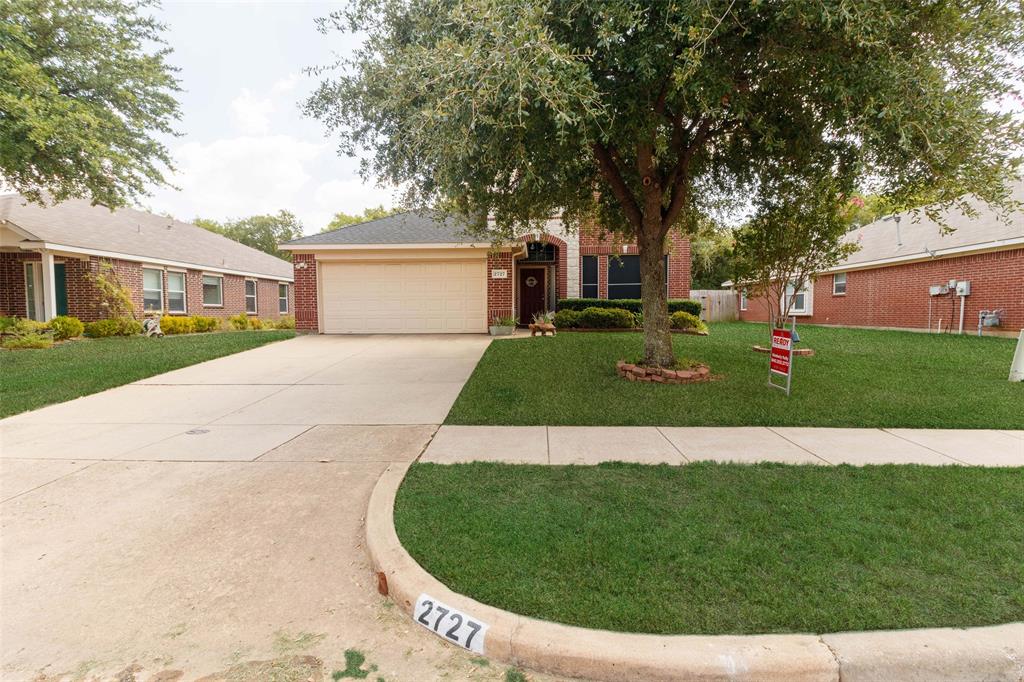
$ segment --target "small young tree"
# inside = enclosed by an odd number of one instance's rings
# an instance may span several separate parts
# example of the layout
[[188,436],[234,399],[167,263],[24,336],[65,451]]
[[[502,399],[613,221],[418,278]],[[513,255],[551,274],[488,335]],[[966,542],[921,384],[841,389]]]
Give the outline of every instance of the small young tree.
[[97,294],[98,304],[104,313],[105,317],[110,319],[135,318],[135,308],[132,298],[131,290],[125,285],[110,261],[100,261],[98,272],[88,275],[88,279],[95,289]]
[[797,292],[818,273],[835,265],[859,249],[858,245],[843,239],[849,227],[849,216],[857,207],[832,177],[796,178],[790,176],[763,188],[755,214],[748,224],[737,231],[734,252],[734,279],[736,286],[744,288],[750,297],[763,297],[769,310],[769,330],[784,322],[789,317]]

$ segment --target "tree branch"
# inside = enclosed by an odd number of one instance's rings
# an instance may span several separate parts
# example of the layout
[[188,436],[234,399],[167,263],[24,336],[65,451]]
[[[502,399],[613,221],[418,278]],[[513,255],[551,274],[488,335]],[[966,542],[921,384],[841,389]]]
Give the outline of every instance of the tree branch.
[[591,146],[598,163],[602,175],[609,184],[612,192],[618,201],[627,219],[639,233],[643,223],[643,215],[613,158],[618,156],[616,151],[607,147],[599,142],[596,142]]

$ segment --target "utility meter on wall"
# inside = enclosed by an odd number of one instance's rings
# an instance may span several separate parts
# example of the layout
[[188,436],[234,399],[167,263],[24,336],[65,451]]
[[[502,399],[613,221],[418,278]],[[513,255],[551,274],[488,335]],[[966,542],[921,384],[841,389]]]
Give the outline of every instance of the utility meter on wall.
[[957,296],[969,296],[971,292],[970,281],[957,281],[955,289]]

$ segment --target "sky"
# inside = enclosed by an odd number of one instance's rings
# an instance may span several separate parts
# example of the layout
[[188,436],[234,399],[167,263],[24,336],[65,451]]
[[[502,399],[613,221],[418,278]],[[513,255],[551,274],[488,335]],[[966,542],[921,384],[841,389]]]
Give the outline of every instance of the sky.
[[397,204],[394,190],[362,181],[358,174],[358,159],[340,157],[320,121],[302,116],[299,105],[317,84],[317,78],[303,72],[307,67],[332,63],[337,55],[347,55],[358,43],[358,37],[340,33],[321,34],[313,21],[343,6],[344,2],[256,1],[223,2],[166,0],[157,15],[167,26],[165,36],[173,52],[168,61],[179,69],[181,118],[175,128],[182,135],[165,140],[178,171],[168,179],[180,189],[158,188],[143,202],[144,208],[188,221],[198,217],[222,220],[287,210],[297,215],[307,233],[318,232],[336,212],[358,213],[369,206]]

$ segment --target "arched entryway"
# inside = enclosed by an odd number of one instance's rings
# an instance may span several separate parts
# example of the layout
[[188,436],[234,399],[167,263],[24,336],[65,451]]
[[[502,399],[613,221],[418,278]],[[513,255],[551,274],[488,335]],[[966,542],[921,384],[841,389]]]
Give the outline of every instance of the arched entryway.
[[555,310],[558,299],[566,297],[566,243],[562,240],[549,234],[531,234],[520,237],[527,247],[515,261],[515,283],[517,318],[521,325],[529,324],[535,314]]

